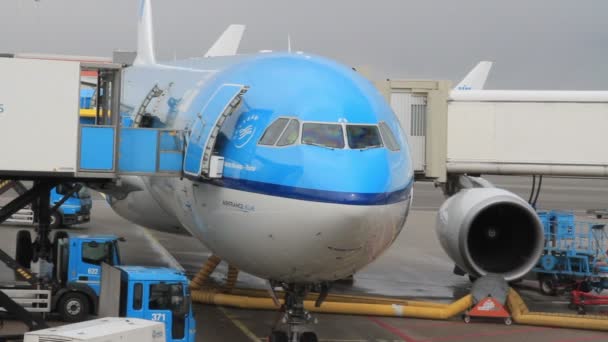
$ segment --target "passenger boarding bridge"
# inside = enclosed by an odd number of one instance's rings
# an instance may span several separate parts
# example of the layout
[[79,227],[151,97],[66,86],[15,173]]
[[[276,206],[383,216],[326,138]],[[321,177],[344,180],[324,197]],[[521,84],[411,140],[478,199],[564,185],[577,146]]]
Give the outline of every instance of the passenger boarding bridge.
[[[36,244],[39,248],[36,254],[42,258],[50,258],[49,224],[51,214],[61,206],[79,187],[74,183],[83,182],[92,185],[107,187],[118,181],[121,175],[145,175],[161,177],[180,177],[184,175],[185,131],[148,128],[120,116],[121,74],[124,65],[107,61],[82,62],[75,60],[64,60],[37,58],[17,58],[4,54],[0,60],[0,144],[2,151],[0,162],[0,194],[20,180],[33,181],[33,187],[0,209],[0,223],[28,204],[32,204],[38,223]],[[95,74],[94,108],[82,110],[80,98],[83,74]],[[50,189],[62,183],[68,190],[61,201],[51,206],[49,199]],[[202,165],[204,150],[191,152],[189,158]],[[93,113],[91,120],[81,122],[81,111]],[[194,177],[216,177],[217,173],[209,172],[205,175],[198,173]],[[144,104],[140,110],[144,115],[147,109]]]
[[[183,162],[184,132],[171,130],[122,126],[120,111],[121,77],[122,65],[113,63],[98,63],[71,61],[43,60],[12,58],[0,58],[0,94],[3,111],[0,115],[0,146],[11,146],[10,150],[3,149],[3,156],[0,160],[0,177],[5,179],[26,178],[35,178],[95,180],[112,180],[123,174],[166,176],[180,176]],[[98,76],[94,113],[95,117],[91,124],[80,124],[80,98],[81,74],[91,71],[95,72]]]
[[453,91],[449,81],[417,81],[389,80],[375,84],[391,103],[409,139],[417,178],[444,183],[453,176],[464,174],[477,175],[483,174],[506,175],[543,175],[585,177],[608,177],[608,152],[605,141],[605,135],[608,130],[608,92],[598,91],[527,91],[465,90]]

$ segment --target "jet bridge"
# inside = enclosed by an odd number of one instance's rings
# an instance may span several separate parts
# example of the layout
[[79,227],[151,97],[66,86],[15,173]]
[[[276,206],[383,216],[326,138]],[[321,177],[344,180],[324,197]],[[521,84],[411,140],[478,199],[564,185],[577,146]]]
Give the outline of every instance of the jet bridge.
[[608,177],[608,150],[603,138],[608,130],[608,91],[570,91],[452,90],[448,81],[387,80],[375,84],[390,102],[409,140],[417,179],[425,179],[445,183],[450,175],[471,174],[524,175],[544,175],[586,177]]
[[[78,61],[13,58],[0,58],[0,144],[2,151],[0,162],[0,178],[7,179],[41,177],[98,180],[111,180],[122,174],[165,176],[181,176],[182,171],[184,144],[184,132],[172,130],[121,127],[120,112],[121,78],[122,65],[109,62],[82,62]],[[98,75],[94,124],[79,124],[81,74],[87,71],[93,71]]]
[[608,129],[608,92],[572,91],[452,91],[448,101],[447,126],[447,144],[446,167],[448,173],[461,173],[527,175],[531,174],[586,177],[608,177],[608,152],[605,141],[605,136]]
[[[122,65],[108,61],[93,61],[83,62],[73,59],[61,60],[57,58],[25,58],[2,54],[0,63],[0,192],[17,180],[33,180],[33,187],[0,209],[0,223],[31,202],[38,218],[36,241],[32,244],[34,260],[40,258],[51,260],[50,216],[79,187],[72,184],[80,181],[106,187],[117,181],[120,175],[138,175],[179,177],[183,176],[183,163],[185,132],[173,130],[131,127],[122,127],[120,111]],[[80,124],[80,101],[81,75],[92,71],[97,77],[96,85],[95,118],[92,124]],[[63,199],[53,206],[49,202],[51,188],[63,183],[68,190]]]

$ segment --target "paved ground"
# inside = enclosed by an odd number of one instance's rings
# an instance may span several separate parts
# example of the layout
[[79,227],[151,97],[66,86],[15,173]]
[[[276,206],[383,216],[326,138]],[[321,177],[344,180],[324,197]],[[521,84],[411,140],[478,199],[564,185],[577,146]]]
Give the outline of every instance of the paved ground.
[[[357,274],[353,285],[338,285],[334,291],[430,299],[447,302],[463,295],[470,286],[468,280],[451,274],[452,264],[438,245],[434,230],[434,216],[444,197],[430,183],[416,183],[414,208],[404,230],[390,250],[374,263]],[[319,321],[317,332],[320,339],[324,341],[479,341],[599,341],[608,339],[608,335],[603,333],[574,330],[502,325],[494,323],[475,323],[466,325],[457,319],[448,322],[398,318],[333,315],[316,315]],[[173,265],[178,263],[191,273],[196,272],[209,253],[198,241],[190,237],[147,231],[115,215],[102,200],[95,200],[92,223],[71,231],[86,233],[111,232],[127,237],[122,249],[124,262],[131,264],[156,265],[162,264]],[[198,305],[195,305],[199,341],[250,341],[265,338],[276,318],[276,313]],[[545,179],[538,206],[545,208],[571,209],[582,215],[588,208],[608,208],[608,180]],[[565,298],[542,296],[536,292],[534,282],[525,282],[521,291],[531,309],[538,310],[567,311]],[[506,177],[491,178],[498,185],[514,191],[527,198],[531,183],[530,178]],[[14,237],[18,228],[3,225],[0,229],[0,246],[12,253]],[[263,287],[263,280],[241,273],[238,286]],[[0,333],[19,331],[24,328],[14,322],[8,322]],[[225,265],[221,265],[215,279],[223,281]]]

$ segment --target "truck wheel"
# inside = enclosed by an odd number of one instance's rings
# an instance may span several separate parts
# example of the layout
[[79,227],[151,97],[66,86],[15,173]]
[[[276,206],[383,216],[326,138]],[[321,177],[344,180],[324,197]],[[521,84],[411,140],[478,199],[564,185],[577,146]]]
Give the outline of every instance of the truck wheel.
[[60,315],[62,320],[66,322],[77,322],[84,321],[87,317],[89,313],[89,304],[88,300],[85,295],[77,292],[69,292],[62,296],[60,300],[58,305],[57,310]]
[[33,249],[31,235],[29,231],[25,230],[21,230],[17,232],[16,243],[16,260],[21,266],[30,269],[33,256]]
[[62,223],[61,215],[59,212],[55,211],[50,217],[50,229],[56,229],[60,227]]

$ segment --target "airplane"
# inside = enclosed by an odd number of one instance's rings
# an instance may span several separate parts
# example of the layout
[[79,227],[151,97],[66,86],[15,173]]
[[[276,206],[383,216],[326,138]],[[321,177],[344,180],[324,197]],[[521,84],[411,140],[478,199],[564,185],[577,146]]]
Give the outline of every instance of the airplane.
[[[272,286],[282,286],[286,293],[286,329],[273,331],[270,341],[317,341],[314,332],[295,329],[310,317],[303,309],[303,299],[315,284],[327,289],[332,281],[349,276],[378,258],[394,241],[404,226],[412,201],[414,176],[407,139],[388,103],[370,82],[353,70],[329,59],[305,53],[276,52],[236,55],[244,27],[230,26],[204,57],[160,63],[155,59],[150,0],[142,0],[139,10],[137,57],[132,65],[124,70],[121,115],[133,117],[133,125],[168,128],[190,132],[186,144],[183,178],[130,176],[121,178],[122,186],[109,192],[108,202],[119,215],[148,228],[174,232],[186,231],[204,244],[215,254],[241,270],[271,281]],[[211,176],[218,166],[211,163],[216,155],[224,159],[221,179]]]
[[[303,299],[313,287],[321,289],[323,298],[333,281],[348,277],[375,260],[390,247],[404,227],[412,204],[414,175],[407,138],[390,106],[374,85],[351,68],[323,57],[301,52],[263,52],[245,55],[236,54],[245,27],[231,25],[203,57],[160,63],[155,58],[150,0],[142,0],[139,9],[137,57],[123,72],[121,115],[132,119],[131,125],[138,127],[157,127],[188,132],[185,139],[184,178],[123,176],[118,187],[104,190],[113,210],[128,220],[151,229],[179,233],[187,232],[202,242],[216,255],[239,269],[269,281],[271,288],[282,287],[286,294],[284,326],[273,328],[269,341],[318,341],[315,332],[305,330],[312,318],[303,308]],[[542,237],[542,228],[531,207],[514,195],[471,177],[461,177],[438,214],[437,232],[442,245],[461,271],[478,276],[490,273],[502,273],[510,281],[532,268]],[[488,62],[482,62],[462,84],[462,88],[481,89],[489,70]],[[529,238],[529,243],[521,244],[514,238]]]
[[462,81],[457,84],[453,89],[454,91],[467,90],[483,90],[489,73],[492,67],[493,62],[489,61],[481,61],[464,77]]

